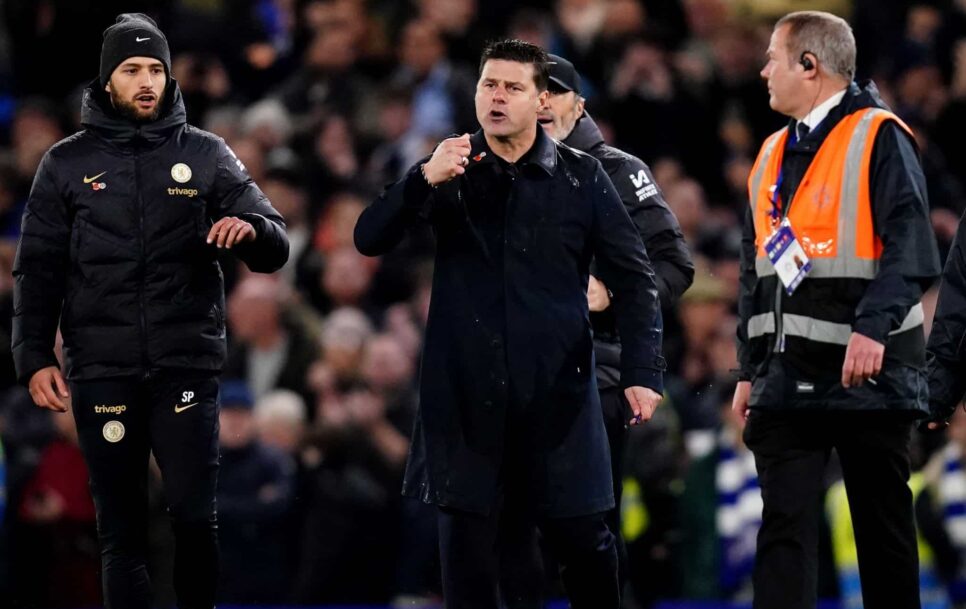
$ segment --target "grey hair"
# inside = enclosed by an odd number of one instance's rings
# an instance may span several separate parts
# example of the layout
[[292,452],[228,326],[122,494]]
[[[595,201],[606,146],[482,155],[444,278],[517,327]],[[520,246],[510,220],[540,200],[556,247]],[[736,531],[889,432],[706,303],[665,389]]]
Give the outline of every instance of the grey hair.
[[306,419],[306,408],[303,398],[297,393],[290,390],[278,389],[267,393],[258,400],[254,408],[254,414],[257,422],[273,422],[278,421],[294,425],[302,424]]
[[851,82],[855,75],[856,67],[856,45],[851,26],[843,19],[830,13],[818,11],[801,11],[788,14],[777,21],[775,28],[788,24],[787,48],[791,62],[798,62],[804,52],[812,53],[826,70]]

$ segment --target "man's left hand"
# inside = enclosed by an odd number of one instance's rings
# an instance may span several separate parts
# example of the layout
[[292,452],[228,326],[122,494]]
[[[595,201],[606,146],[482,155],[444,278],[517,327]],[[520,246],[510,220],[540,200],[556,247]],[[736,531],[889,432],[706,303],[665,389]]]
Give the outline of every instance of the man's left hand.
[[234,245],[246,241],[254,241],[256,237],[256,232],[253,226],[249,223],[237,217],[226,217],[221,219],[213,225],[207,237],[207,244],[215,243],[218,248],[230,248]]
[[629,422],[630,425],[636,425],[648,420],[652,417],[658,406],[663,399],[662,395],[649,388],[640,386],[634,386],[626,388],[624,393],[629,403],[634,416]]
[[878,375],[881,371],[885,346],[881,343],[858,333],[853,332],[849,340],[846,351],[841,380],[843,387],[848,388],[855,386],[861,386],[866,379],[875,384],[873,377]]

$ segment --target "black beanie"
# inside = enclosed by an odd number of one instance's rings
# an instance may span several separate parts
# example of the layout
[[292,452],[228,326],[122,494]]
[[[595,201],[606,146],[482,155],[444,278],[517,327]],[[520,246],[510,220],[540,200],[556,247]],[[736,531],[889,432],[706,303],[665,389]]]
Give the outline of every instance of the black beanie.
[[112,73],[123,61],[131,57],[151,57],[163,62],[166,73],[166,82],[170,79],[171,71],[170,52],[166,38],[151,18],[141,13],[126,13],[118,16],[115,23],[104,31],[100,60],[100,82],[103,87],[109,82]]

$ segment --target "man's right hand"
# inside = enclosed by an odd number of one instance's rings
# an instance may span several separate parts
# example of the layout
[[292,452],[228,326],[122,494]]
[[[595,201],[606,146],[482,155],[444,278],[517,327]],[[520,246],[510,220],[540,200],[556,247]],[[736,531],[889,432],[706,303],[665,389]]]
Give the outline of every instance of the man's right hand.
[[752,385],[751,381],[739,381],[736,385],[732,406],[732,410],[739,416],[742,421],[746,421],[748,416],[749,404],[750,396]]
[[59,368],[54,365],[41,369],[34,373],[29,382],[29,393],[37,406],[60,412],[67,412],[66,400],[69,396],[68,388]]
[[437,147],[429,161],[423,166],[423,174],[430,185],[435,187],[465,172],[465,168],[469,162],[469,156],[471,152],[470,134],[463,134],[462,136],[445,139]]

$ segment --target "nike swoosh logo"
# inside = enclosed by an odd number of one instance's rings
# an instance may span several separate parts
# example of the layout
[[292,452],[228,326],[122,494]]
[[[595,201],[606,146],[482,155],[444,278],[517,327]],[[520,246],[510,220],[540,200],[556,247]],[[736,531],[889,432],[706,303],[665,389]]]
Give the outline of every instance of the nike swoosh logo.
[[174,409],[175,413],[180,413],[198,404],[198,402],[182,406],[180,405],[176,405]]
[[150,37],[140,38],[141,37],[136,37],[136,42],[141,42],[146,41],[150,39]]
[[83,179],[84,184],[89,184],[95,180],[106,174],[106,171],[89,178],[85,176]]

